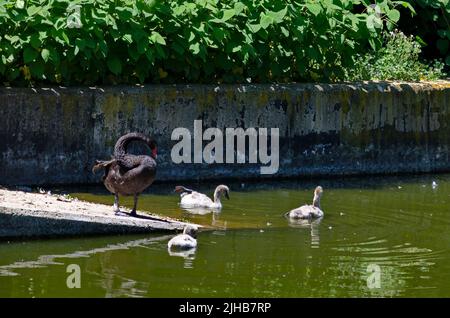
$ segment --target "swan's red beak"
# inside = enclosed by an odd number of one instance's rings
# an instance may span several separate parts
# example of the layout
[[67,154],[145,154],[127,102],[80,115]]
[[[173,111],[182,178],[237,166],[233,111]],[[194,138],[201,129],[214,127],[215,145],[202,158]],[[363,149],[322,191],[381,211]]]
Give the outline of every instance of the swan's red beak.
[[155,146],[152,150],[152,155],[154,159],[157,159],[157,147]]

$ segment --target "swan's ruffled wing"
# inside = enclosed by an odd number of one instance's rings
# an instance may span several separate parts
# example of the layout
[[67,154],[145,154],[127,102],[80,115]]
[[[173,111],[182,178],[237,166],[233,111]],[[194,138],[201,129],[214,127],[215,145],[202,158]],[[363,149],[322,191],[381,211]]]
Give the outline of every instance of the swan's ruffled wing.
[[197,245],[197,241],[193,238],[190,236],[186,234],[181,234],[172,238],[168,243],[168,247],[171,248],[180,248],[184,249],[189,248],[195,248]]
[[298,219],[318,218],[323,216],[323,212],[318,208],[311,205],[304,205],[296,209],[290,211],[288,216],[291,218]]
[[207,207],[212,206],[213,202],[210,198],[205,195],[201,193],[196,192],[192,192],[192,193],[182,196],[180,205],[182,206],[191,207]]

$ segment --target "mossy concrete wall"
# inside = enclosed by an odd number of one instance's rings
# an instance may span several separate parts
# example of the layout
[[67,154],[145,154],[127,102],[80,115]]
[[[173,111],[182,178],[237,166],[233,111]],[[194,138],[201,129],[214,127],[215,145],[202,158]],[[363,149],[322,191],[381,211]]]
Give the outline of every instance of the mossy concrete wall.
[[94,159],[107,159],[111,156],[114,143],[119,136],[129,131],[140,131],[154,136],[158,142],[159,150],[157,179],[162,180],[212,179],[227,177],[246,178],[260,177],[259,164],[173,164],[169,153],[176,141],[171,141],[172,130],[178,127],[185,127],[193,131],[194,120],[202,119],[204,128],[217,127],[224,131],[226,127],[278,127],[280,131],[280,165],[278,173],[272,177],[300,176],[445,171],[450,170],[449,152],[450,148],[450,81],[434,83],[381,83],[355,84],[229,85],[194,85],[90,88],[0,88],[0,184],[62,184],[99,182],[100,176],[90,173]]

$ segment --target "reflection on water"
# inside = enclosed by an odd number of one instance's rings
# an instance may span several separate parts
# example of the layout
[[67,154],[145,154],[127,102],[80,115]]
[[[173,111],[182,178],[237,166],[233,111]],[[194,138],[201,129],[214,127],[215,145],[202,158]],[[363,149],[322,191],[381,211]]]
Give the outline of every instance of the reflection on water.
[[14,276],[19,275],[13,271],[14,269],[33,268],[37,268],[49,265],[62,265],[63,263],[54,261],[55,259],[68,258],[77,258],[88,257],[95,254],[100,253],[104,253],[110,251],[120,250],[127,249],[134,247],[140,247],[151,244],[158,241],[164,240],[172,236],[163,235],[158,237],[139,239],[117,244],[110,244],[104,247],[96,248],[89,250],[81,251],[77,251],[70,253],[64,254],[46,255],[42,255],[37,258],[37,260],[31,261],[21,261],[15,262],[11,264],[5,265],[0,266],[0,276]]
[[204,215],[212,213],[213,214],[218,214],[221,212],[220,209],[215,209],[200,207],[194,207],[190,208],[182,208],[186,213],[191,214]]
[[[104,298],[125,297],[145,297],[149,284],[145,282],[138,282],[128,278],[116,275],[117,274],[105,272],[107,273],[102,273],[102,277],[98,281],[101,288],[105,290]],[[93,273],[89,273],[94,276],[97,276],[97,273]],[[119,281],[118,286],[115,282]]]
[[[266,184],[229,185],[234,195],[224,206],[220,213],[190,213],[178,207],[179,196],[170,195],[172,186],[154,185],[157,193],[142,195],[140,205],[141,209],[216,227],[213,231],[199,233],[197,250],[177,252],[167,251],[167,243],[172,235],[123,236],[0,243],[0,297],[43,297],[50,296],[73,297],[126,297],[216,297],[359,297],[450,297],[450,252],[448,248],[450,241],[450,176],[422,177],[403,179],[362,179],[343,182],[319,180],[326,192],[321,202],[325,215],[322,219],[289,221],[282,214],[308,201],[315,184],[282,182]],[[78,290],[66,288],[66,267],[70,264],[78,264],[82,271],[82,288]],[[82,199],[111,204],[112,196],[89,189],[89,191],[72,193]],[[372,288],[367,283],[371,269],[380,267],[380,288]],[[122,200],[128,206],[133,205],[131,198]],[[205,189],[213,186],[206,184]]]
[[[419,283],[421,279],[425,281],[431,278],[427,273],[438,270],[434,268],[437,260],[444,260],[445,254],[445,250],[434,251],[428,248],[424,248],[414,247],[409,243],[396,244],[386,239],[379,239],[375,237],[370,237],[367,241],[345,244],[332,248],[340,253],[335,258],[336,267],[339,264],[351,264],[355,257],[360,261],[360,274],[361,278],[367,275],[367,268],[371,265],[375,264],[381,267],[381,273],[382,289],[375,289],[369,290],[372,296],[401,296],[411,279],[415,283]],[[434,286],[418,285],[413,287],[415,289],[434,289],[438,287]],[[411,275],[412,269],[416,275]]]
[[[87,258],[92,257],[98,254],[130,249],[135,248],[142,248],[157,242],[166,241],[172,236],[164,235],[155,237],[130,240],[123,239],[123,242],[112,244],[108,244],[104,246],[85,250],[79,250],[62,254],[39,255],[36,260],[26,261],[19,261],[9,264],[0,266],[0,276],[18,276],[18,270],[29,269],[47,268],[52,265],[56,265],[60,266],[65,265],[64,258],[69,264],[71,259]],[[117,289],[113,287],[114,283],[117,279],[117,275],[108,271],[104,271],[100,273],[93,271],[87,271],[91,275],[99,277],[98,281],[106,293],[104,296],[109,297],[119,296],[136,297],[146,293],[147,288],[143,288],[148,284],[143,284],[132,279],[124,277],[120,277],[120,287]],[[33,279],[31,279],[31,284],[28,290],[33,290]],[[49,246],[53,245],[49,241]],[[18,243],[12,243],[13,246]]]
[[311,240],[311,248],[319,248],[320,244],[320,232],[319,234],[320,222],[321,222],[323,218],[313,219],[297,219],[287,218],[289,226],[295,228],[308,229],[310,230]]
[[185,250],[174,250],[168,249],[168,252],[170,256],[180,257],[184,258],[185,262],[184,263],[184,268],[193,268],[193,261],[195,258],[196,247],[191,249]]

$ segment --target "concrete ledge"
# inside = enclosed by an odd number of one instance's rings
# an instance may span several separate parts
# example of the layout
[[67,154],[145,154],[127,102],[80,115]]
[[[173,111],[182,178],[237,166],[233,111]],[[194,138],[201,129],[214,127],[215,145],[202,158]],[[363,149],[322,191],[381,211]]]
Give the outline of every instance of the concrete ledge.
[[15,238],[44,237],[75,236],[107,234],[128,234],[181,231],[187,223],[164,217],[147,214],[141,211],[138,212],[139,218],[122,216],[115,216],[110,206],[85,202],[76,200],[68,201],[60,201],[60,197],[51,195],[19,192],[15,191],[0,190],[0,239]]
[[118,136],[130,131],[140,131],[154,136],[158,142],[158,180],[218,179],[226,177],[237,178],[260,178],[260,164],[173,164],[169,153],[176,142],[170,139],[173,128],[184,127],[193,132],[194,119],[203,120],[203,128],[216,127],[224,131],[226,127],[278,127],[280,131],[280,170],[274,177],[333,175],[380,173],[450,171],[450,81],[441,81],[432,83],[385,83],[254,85],[157,85],[129,87],[79,88],[0,88],[0,183],[6,185],[29,184],[73,184],[98,183],[101,177],[92,175],[91,168],[95,159],[109,159]]

